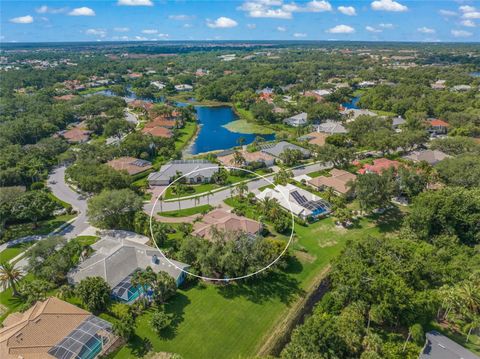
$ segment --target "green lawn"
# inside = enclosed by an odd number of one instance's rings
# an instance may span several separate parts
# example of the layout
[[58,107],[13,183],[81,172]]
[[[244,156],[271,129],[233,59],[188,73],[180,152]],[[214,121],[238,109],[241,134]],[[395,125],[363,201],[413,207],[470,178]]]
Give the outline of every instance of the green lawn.
[[[211,183],[206,183],[204,184],[192,185],[188,185],[189,189],[190,190],[186,191],[180,195],[180,197],[193,196],[210,191],[220,187],[219,185]],[[165,191],[164,198],[165,200],[174,199],[178,198],[176,194],[173,191],[173,186],[167,187],[169,188]]]
[[203,205],[195,207],[173,211],[160,212],[156,213],[161,216],[170,217],[183,217],[190,216],[192,215],[205,213],[213,209],[212,205],[208,205]]
[[187,122],[184,127],[184,128],[178,130],[178,136],[176,140],[175,141],[175,149],[178,150],[182,150],[189,142],[193,137],[195,134],[197,130],[197,123],[195,122]]
[[176,319],[173,328],[162,337],[154,333],[149,324],[151,313],[147,312],[138,318],[136,335],[130,342],[114,355],[115,358],[126,358],[139,357],[145,354],[150,346],[153,351],[163,351],[179,353],[186,359],[195,358],[238,358],[254,355],[277,321],[284,317],[289,307],[312,282],[332,259],[337,256],[348,240],[355,240],[368,234],[378,234],[384,231],[384,227],[375,226],[373,220],[362,219],[355,228],[349,230],[335,228],[332,219],[328,218],[306,227],[296,226],[296,236],[292,249],[296,255],[290,262],[286,273],[270,273],[268,277],[225,286],[209,284],[205,285],[197,285],[187,289],[181,289],[176,297],[167,306],[167,311],[176,314]]
[[37,228],[33,228],[32,223],[27,223],[11,225],[6,229],[0,241],[3,243],[13,239],[15,239],[31,235],[43,235],[47,234],[51,232],[70,220],[76,216],[69,214],[59,216],[46,220],[38,222]]
[[272,134],[274,131],[271,129],[253,122],[249,122],[243,119],[232,121],[222,126],[232,132],[243,134]]
[[0,263],[7,262],[14,258],[18,255],[26,250],[35,243],[32,241],[33,242],[29,242],[23,243],[10,247],[7,248],[1,252],[0,253]]
[[[6,290],[0,292],[0,324],[4,320],[7,315],[11,313],[19,310],[19,308],[25,303],[19,298],[13,297],[11,288],[7,288]],[[33,274],[28,273],[25,277],[20,280],[22,281],[28,281],[34,278]]]

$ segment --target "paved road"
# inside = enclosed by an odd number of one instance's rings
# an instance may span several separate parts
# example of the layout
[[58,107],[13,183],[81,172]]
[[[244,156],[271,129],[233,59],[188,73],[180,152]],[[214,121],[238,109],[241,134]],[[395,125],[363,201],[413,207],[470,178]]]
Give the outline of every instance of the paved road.
[[[166,211],[174,211],[174,210],[190,208],[208,204],[216,206],[224,202],[223,201],[231,196],[231,187],[223,190],[212,193],[209,197],[205,196],[177,201],[168,202],[158,201],[155,207],[155,212]],[[316,171],[331,168],[331,165],[327,164],[328,165],[316,163],[314,164],[310,164],[302,167],[296,168],[292,170],[295,177],[303,174],[307,174]],[[267,180],[258,178],[258,180],[254,180],[247,183],[249,191],[256,193],[259,188],[271,184]],[[144,205],[144,211],[150,215],[156,198],[152,198],[151,202]],[[273,174],[266,176],[269,180],[272,180]]]
[[58,234],[66,237],[67,238],[73,238],[79,235],[89,227],[86,214],[87,210],[87,200],[82,198],[79,194],[70,188],[65,181],[65,173],[66,167],[62,166],[57,168],[49,175],[48,182],[48,186],[56,197],[72,205],[73,209],[77,211],[79,214],[75,220],[67,227],[59,232]]

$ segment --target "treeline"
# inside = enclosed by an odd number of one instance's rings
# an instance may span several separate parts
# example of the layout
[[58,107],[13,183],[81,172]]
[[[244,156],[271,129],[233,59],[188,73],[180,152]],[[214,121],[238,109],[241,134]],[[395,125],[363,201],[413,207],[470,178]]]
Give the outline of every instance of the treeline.
[[343,252],[334,262],[329,277],[332,288],[317,305],[313,313],[302,326],[295,329],[291,341],[282,352],[282,358],[417,358],[424,341],[424,332],[431,327],[431,320],[443,319],[466,335],[477,325],[480,313],[478,294],[480,290],[480,259],[474,246],[480,243],[478,223],[480,223],[480,193],[479,189],[446,188],[436,192],[424,192],[414,200],[398,237],[369,237],[347,244]]

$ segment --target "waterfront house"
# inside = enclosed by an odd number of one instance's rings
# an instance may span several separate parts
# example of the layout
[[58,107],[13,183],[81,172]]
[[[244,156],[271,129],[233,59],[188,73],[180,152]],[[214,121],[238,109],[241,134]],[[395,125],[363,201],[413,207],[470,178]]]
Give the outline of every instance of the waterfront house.
[[282,153],[287,149],[292,150],[297,150],[302,153],[304,158],[308,158],[311,156],[311,152],[304,148],[294,144],[285,141],[281,141],[276,143],[265,143],[261,145],[261,151],[270,155],[276,158],[276,159],[280,159]]
[[167,185],[173,181],[179,176],[184,175],[183,181],[189,184],[209,183],[212,179],[213,175],[218,172],[220,166],[206,160],[174,160],[162,166],[158,172],[151,173],[148,177],[148,182],[150,186]]
[[303,112],[293,116],[289,117],[283,120],[284,123],[291,126],[295,127],[299,127],[304,125],[307,124],[307,117],[308,117],[307,113]]

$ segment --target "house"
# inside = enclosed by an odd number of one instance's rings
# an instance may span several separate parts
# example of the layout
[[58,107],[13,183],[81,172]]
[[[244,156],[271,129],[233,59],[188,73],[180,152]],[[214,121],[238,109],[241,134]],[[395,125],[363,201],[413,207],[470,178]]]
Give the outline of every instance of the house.
[[294,127],[297,127],[305,125],[307,122],[307,117],[308,117],[307,113],[303,112],[301,113],[290,117],[283,120],[284,123]]
[[165,88],[166,86],[165,84],[159,81],[152,81],[151,84],[152,85],[156,87],[157,87],[157,89],[161,90]]
[[55,101],[56,100],[63,101],[69,101],[77,97],[76,95],[70,94],[67,94],[59,96],[54,96]]
[[[265,167],[269,167],[273,166],[275,159],[272,155],[260,151],[250,152],[245,150],[238,151],[245,161],[243,165],[252,165],[250,164],[260,163],[265,165]],[[235,151],[231,150],[227,150],[217,154],[217,159],[225,166],[233,166],[235,167],[242,166],[242,164],[235,163]]]
[[[234,214],[221,208],[215,209],[204,215],[200,221],[194,223],[193,231],[193,235],[209,239],[212,239],[213,228],[227,234],[231,234],[238,235],[239,233],[246,234],[253,237],[256,237],[262,229],[262,224],[259,222],[245,217]],[[229,237],[233,239],[235,237]]]
[[328,120],[324,122],[313,126],[317,132],[328,134],[330,135],[335,134],[344,134],[348,132],[346,128],[343,126],[341,122],[330,120]]
[[377,116],[377,113],[374,112],[366,109],[361,109],[343,108],[340,111],[341,114],[346,117],[348,122],[354,121],[360,116]]
[[410,160],[414,162],[426,162],[433,166],[434,165],[443,160],[447,158],[452,157],[439,150],[417,150],[419,151],[414,151],[407,155],[402,158],[404,158],[408,160]]
[[172,129],[176,128],[178,123],[173,119],[168,118],[164,116],[157,116],[151,121],[146,124],[145,125],[146,128],[161,127]]
[[303,95],[306,97],[312,97],[314,98],[316,102],[320,102],[324,101],[326,96],[330,95],[332,92],[329,90],[314,90],[312,91],[305,91]]
[[140,100],[133,100],[128,103],[128,107],[134,109],[138,109],[143,110],[148,112],[149,111],[153,108],[154,104],[153,103]]
[[328,137],[328,134],[320,132],[312,132],[310,133],[300,137],[299,140],[308,142],[309,144],[314,145],[321,146],[325,145],[326,138]]
[[150,186],[154,186],[167,185],[176,179],[180,175],[184,175],[183,180],[187,183],[192,184],[209,183],[212,179],[213,175],[219,171],[219,165],[210,162],[206,160],[174,160],[162,166],[158,172],[151,173],[148,177],[148,182]]
[[173,132],[169,129],[168,129],[164,127],[157,126],[153,127],[145,127],[142,129],[142,133],[147,134],[149,134],[155,137],[158,137],[169,138],[173,137]]
[[419,359],[480,359],[480,357],[474,354],[462,346],[453,341],[447,337],[436,331],[431,331],[426,333],[426,342],[419,356]]
[[472,88],[472,86],[468,85],[457,85],[452,87],[452,90],[458,92],[463,92],[470,91]]
[[306,183],[314,187],[319,190],[324,190],[328,187],[333,189],[337,194],[345,194],[349,192],[350,188],[349,183],[356,181],[356,175],[346,171],[337,169],[331,169],[329,177],[325,176],[321,176],[313,178]]
[[327,215],[331,211],[330,204],[319,197],[301,188],[291,184],[284,185],[278,185],[273,188],[267,188],[258,194],[256,195],[257,199],[262,200],[269,198],[276,199],[280,205],[289,212],[291,211],[294,215],[304,220],[311,218],[314,219],[318,219],[319,217]]
[[67,275],[69,283],[76,284],[88,277],[100,277],[104,279],[112,289],[112,297],[123,302],[130,303],[134,301],[141,295],[143,290],[131,284],[131,278],[135,271],[140,270],[144,270],[149,266],[156,274],[161,271],[165,272],[173,278],[178,286],[182,284],[185,278],[185,272],[182,271],[188,269],[189,265],[173,260],[167,260],[157,249],[145,244],[149,238],[139,235],[136,237],[117,235],[107,235],[90,247],[95,251],[91,256],[84,260],[75,268],[70,271]]
[[101,356],[119,339],[112,333],[112,324],[74,305],[61,300],[55,297],[51,297],[45,300],[37,302],[30,308],[22,313],[18,312],[10,314],[3,322],[3,326],[0,330],[0,358],[5,359],[18,359],[51,358],[74,359],[78,358],[93,359]]
[[193,90],[193,86],[188,84],[178,84],[180,85],[175,85],[175,90],[179,92],[186,92],[191,91]]
[[406,121],[403,117],[399,116],[392,118],[392,128],[398,132],[401,131],[400,127],[404,125],[406,122]]
[[446,80],[437,80],[435,83],[431,84],[431,88],[435,90],[442,90],[446,88]]
[[152,168],[151,162],[145,160],[139,159],[132,157],[121,157],[114,159],[107,162],[107,165],[118,171],[126,171],[130,175],[135,175],[146,171]]
[[261,152],[266,153],[278,159],[284,151],[288,149],[291,150],[297,150],[302,153],[304,158],[307,158],[311,156],[311,152],[304,148],[285,141],[281,141],[276,143],[266,143],[261,145]]
[[65,130],[58,132],[58,135],[64,138],[67,142],[72,143],[83,143],[88,141],[92,132],[92,131],[86,129],[86,126],[84,122],[80,123],[79,123],[72,128],[68,130]]
[[443,120],[437,119],[432,118],[427,120],[428,132],[433,135],[446,135],[448,131],[449,124]]
[[377,159],[373,160],[373,164],[366,164],[360,169],[358,171],[359,174],[372,173],[381,174],[382,172],[391,168],[398,169],[399,165],[400,167],[400,162],[394,160],[390,160],[386,158],[379,158],[381,159]]
[[376,83],[373,81],[363,81],[359,83],[358,82],[358,87],[363,88],[371,87],[375,86]]

